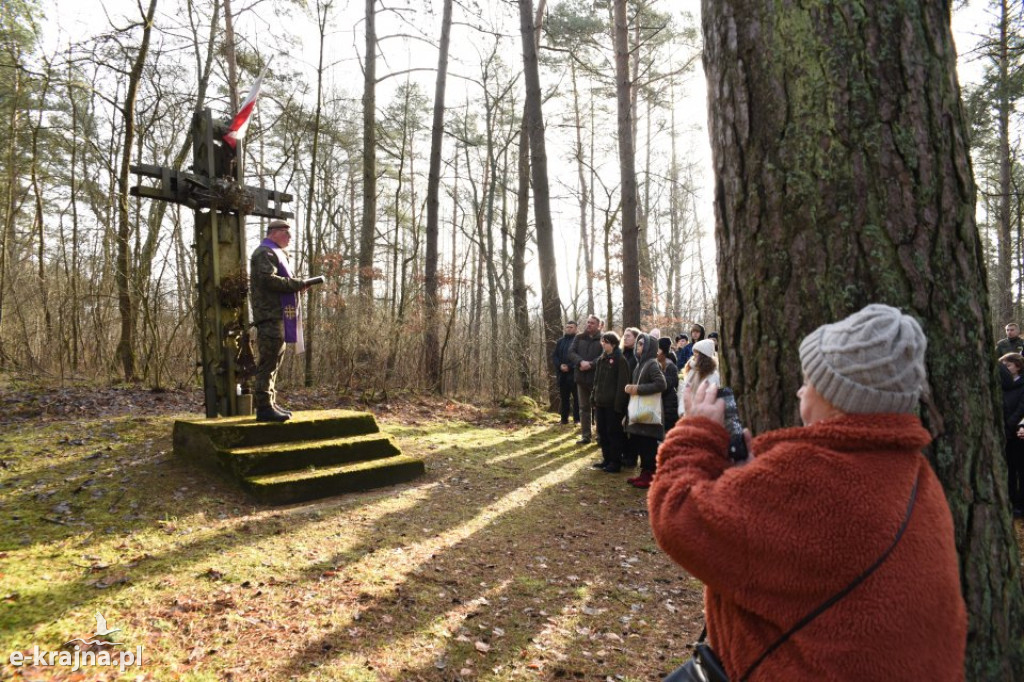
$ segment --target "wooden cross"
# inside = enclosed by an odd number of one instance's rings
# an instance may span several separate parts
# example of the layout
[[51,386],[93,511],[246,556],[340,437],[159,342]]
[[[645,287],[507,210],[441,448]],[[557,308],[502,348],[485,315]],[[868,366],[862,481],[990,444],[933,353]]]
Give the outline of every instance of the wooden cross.
[[280,207],[293,199],[290,194],[242,185],[242,156],[223,143],[208,108],[195,113],[193,120],[193,172],[180,171],[162,166],[143,164],[131,166],[131,171],[141,177],[159,179],[157,186],[139,185],[130,189],[131,195],[185,205],[194,211],[200,321],[200,344],[203,373],[206,417],[247,415],[246,400],[240,399],[238,387],[246,387],[254,367],[249,339],[248,282],[246,264],[245,215],[254,215],[274,219],[290,219],[293,215]]

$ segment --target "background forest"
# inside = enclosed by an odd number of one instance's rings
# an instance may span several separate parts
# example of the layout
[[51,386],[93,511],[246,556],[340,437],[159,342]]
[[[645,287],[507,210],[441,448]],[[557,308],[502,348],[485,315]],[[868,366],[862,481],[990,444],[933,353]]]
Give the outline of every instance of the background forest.
[[[438,200],[435,317],[428,314],[428,172],[438,44],[442,35],[442,2],[366,3],[158,0],[140,3],[72,4],[4,0],[0,38],[0,120],[7,143],[0,157],[0,369],[11,376],[53,383],[124,379],[152,386],[196,386],[195,264],[191,210],[130,198],[132,162],[186,169],[191,161],[190,113],[206,106],[225,119],[272,58],[245,148],[246,182],[294,194],[293,260],[301,273],[328,275],[328,286],[312,290],[305,301],[308,353],[287,360],[283,381],[363,390],[438,389],[449,395],[486,399],[546,393],[548,342],[559,334],[559,321],[597,312],[615,329],[635,315],[627,286],[639,278],[642,323],[672,333],[697,320],[716,328],[717,307],[698,2],[562,0],[534,7],[542,29],[537,34],[551,224],[536,223],[531,205],[524,125],[525,84],[519,11],[513,2],[451,2],[451,52],[444,112]],[[958,6],[952,18],[971,47],[960,59],[972,81],[963,85],[979,196],[979,224],[987,250],[995,326],[1023,313],[1021,128],[1019,106],[1024,20],[1020,3],[977,2]],[[614,11],[625,11],[628,79],[616,79]],[[630,109],[631,170],[621,164],[619,97]],[[635,224],[622,218],[623,186],[635,184]],[[264,225],[250,218],[247,237],[254,247]],[[436,351],[436,375],[426,364]]]

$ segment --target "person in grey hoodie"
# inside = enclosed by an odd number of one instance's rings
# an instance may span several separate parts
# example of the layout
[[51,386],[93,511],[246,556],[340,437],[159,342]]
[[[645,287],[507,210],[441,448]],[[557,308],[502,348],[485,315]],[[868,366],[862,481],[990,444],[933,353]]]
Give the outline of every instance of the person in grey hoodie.
[[[657,360],[658,341],[649,334],[640,334],[636,341],[635,352],[638,362],[633,374],[632,384],[627,384],[624,390],[631,396],[658,394],[660,407],[660,395],[667,387],[666,378]],[[626,431],[635,442],[636,451],[639,455],[641,464],[641,475],[626,481],[638,488],[649,488],[654,475],[658,444],[664,437],[663,417],[659,423],[630,423],[627,416]]]

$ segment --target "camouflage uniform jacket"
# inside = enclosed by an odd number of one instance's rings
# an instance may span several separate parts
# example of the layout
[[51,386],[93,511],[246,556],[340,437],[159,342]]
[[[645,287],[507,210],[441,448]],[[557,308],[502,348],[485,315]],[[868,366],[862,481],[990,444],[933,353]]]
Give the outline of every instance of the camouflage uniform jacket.
[[250,265],[250,293],[253,321],[255,325],[269,321],[279,321],[283,319],[283,314],[280,296],[282,293],[297,292],[303,288],[303,280],[278,275],[279,260],[272,249],[261,245],[252,253]]

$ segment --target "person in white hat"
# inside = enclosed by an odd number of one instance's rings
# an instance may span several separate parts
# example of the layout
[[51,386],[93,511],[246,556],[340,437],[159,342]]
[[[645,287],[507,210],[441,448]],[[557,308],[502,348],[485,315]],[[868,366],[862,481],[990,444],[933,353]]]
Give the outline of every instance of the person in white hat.
[[716,385],[720,382],[717,359],[716,347],[714,341],[710,339],[703,339],[693,344],[692,355],[684,368],[680,368],[684,375],[678,386],[678,414],[680,418],[685,415],[692,401],[697,388],[702,382],[706,380]]

